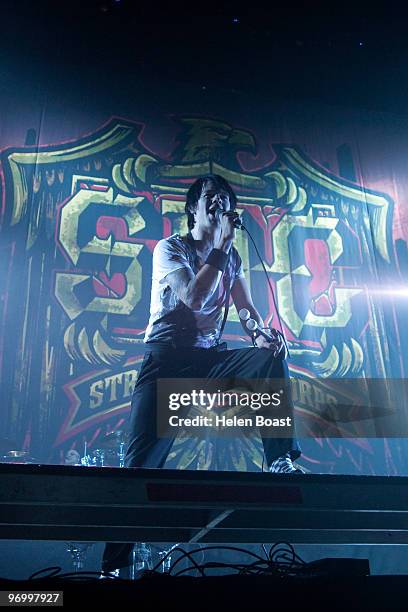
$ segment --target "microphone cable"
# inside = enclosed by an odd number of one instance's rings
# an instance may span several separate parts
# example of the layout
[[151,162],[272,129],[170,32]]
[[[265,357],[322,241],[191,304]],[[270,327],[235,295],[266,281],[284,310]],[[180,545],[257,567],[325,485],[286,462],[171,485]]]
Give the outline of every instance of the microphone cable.
[[[289,358],[290,355],[286,337],[285,336],[284,330],[282,322],[277,305],[275,296],[273,288],[261,255],[259,251],[255,241],[249,231],[241,221],[237,228],[245,231],[249,237],[254,247],[261,264],[267,280],[272,297],[273,303],[279,324],[281,333],[285,342]],[[262,328],[265,329],[270,329],[268,328]]]

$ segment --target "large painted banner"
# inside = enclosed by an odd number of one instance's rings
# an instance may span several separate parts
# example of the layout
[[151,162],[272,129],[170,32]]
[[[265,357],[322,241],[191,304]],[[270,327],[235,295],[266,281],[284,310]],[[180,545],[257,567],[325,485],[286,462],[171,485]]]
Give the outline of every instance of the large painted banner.
[[[243,156],[254,155],[263,138],[249,129],[209,116],[177,116],[177,139],[166,159],[144,143],[142,123],[113,117],[98,129],[72,141],[4,148],[1,157],[2,196],[0,338],[1,436],[40,461],[61,462],[69,450],[99,449],[108,440],[118,441],[125,426],[132,392],[144,352],[143,337],[149,314],[153,248],[159,239],[187,230],[184,203],[188,186],[198,177],[214,171],[228,179],[238,196],[238,209],[261,253],[275,293],[274,301],[254,249],[245,232],[238,232],[236,242],[257,308],[264,317],[265,325],[282,325],[290,347],[290,372],[298,380],[341,378],[403,378],[408,365],[404,287],[407,262],[403,207],[407,205],[386,188],[395,178],[365,180],[347,142],[332,152],[337,160],[336,171],[328,168],[324,158],[309,155],[301,143],[269,142],[270,159],[250,169]],[[334,440],[318,438],[306,441],[303,464],[313,470],[375,473],[377,453],[388,474],[403,471],[403,441],[355,439]],[[248,445],[225,450],[220,466],[226,469],[258,469],[261,460]],[[181,444],[173,453],[173,467],[204,468],[213,465],[204,450]],[[225,332],[230,348],[247,345],[235,310],[231,308]],[[296,409],[302,410],[301,384]],[[380,142],[371,143],[381,156]]]

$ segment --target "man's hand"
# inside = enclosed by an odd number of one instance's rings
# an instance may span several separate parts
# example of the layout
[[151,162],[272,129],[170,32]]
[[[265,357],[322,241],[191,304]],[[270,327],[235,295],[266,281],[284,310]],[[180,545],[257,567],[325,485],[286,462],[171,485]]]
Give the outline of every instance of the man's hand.
[[255,340],[255,345],[259,348],[265,348],[273,351],[274,357],[280,356],[283,360],[287,358],[287,349],[282,334],[275,329],[270,329],[269,332],[273,340],[270,343],[267,339],[260,335]]
[[221,248],[227,243],[229,247],[235,237],[235,231],[234,220],[238,218],[239,214],[234,211],[222,212],[220,210],[220,217],[219,221],[221,230],[221,235],[219,240],[219,244],[215,245],[217,248]]

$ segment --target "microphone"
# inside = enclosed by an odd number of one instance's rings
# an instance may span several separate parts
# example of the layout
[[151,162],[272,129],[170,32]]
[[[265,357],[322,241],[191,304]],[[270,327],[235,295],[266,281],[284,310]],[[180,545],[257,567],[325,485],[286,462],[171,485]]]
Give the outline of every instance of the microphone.
[[[244,226],[241,219],[239,215],[237,217],[233,219],[233,224],[236,229],[244,229]],[[216,213],[220,215],[224,214],[227,211],[225,211],[218,205],[216,209]]]
[[233,221],[233,224],[236,229],[244,229],[244,226],[240,217],[241,216],[237,216]]
[[269,341],[273,341],[273,338],[261,329],[255,319],[251,318],[250,312],[247,308],[243,308],[238,312],[240,320],[245,322],[245,326],[250,333],[255,338],[260,335],[261,335]]
[[264,338],[270,342],[274,340],[273,339],[271,335],[270,335],[260,328],[256,320],[252,318],[249,318],[246,322],[246,326],[247,330],[251,332],[251,334],[253,334],[255,338],[259,336],[263,336]]
[[[270,335],[262,329],[259,326],[256,320],[249,318],[246,322],[246,328],[253,336],[254,341],[258,336],[262,336],[269,342],[276,340]],[[289,350],[286,339],[279,331],[278,334],[282,339],[284,344],[285,351],[284,356],[285,360],[290,355]],[[248,312],[247,309],[241,309],[240,312],[244,311]]]
[[248,309],[245,308],[241,308],[239,312],[239,318],[244,321],[247,321],[249,318],[250,320],[250,313]]
[[250,312],[247,308],[242,308],[239,312],[239,317],[242,321],[246,322],[245,326],[250,333],[256,337],[261,335],[270,341],[274,339],[261,329],[255,319],[251,318]]

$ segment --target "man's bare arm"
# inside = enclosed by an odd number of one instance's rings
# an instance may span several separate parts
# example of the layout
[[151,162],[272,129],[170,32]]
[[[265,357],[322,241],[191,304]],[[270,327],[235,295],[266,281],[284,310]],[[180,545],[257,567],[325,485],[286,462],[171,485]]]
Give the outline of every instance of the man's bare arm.
[[205,264],[195,276],[190,269],[185,267],[174,271],[167,275],[166,280],[172,290],[185,305],[193,310],[200,310],[216,289],[220,281],[222,275],[221,271],[209,264]]

